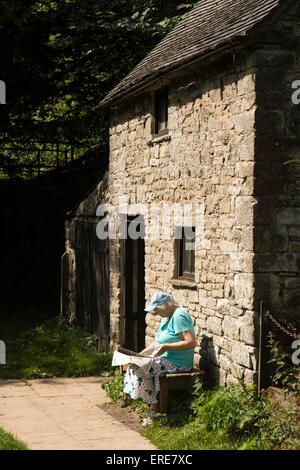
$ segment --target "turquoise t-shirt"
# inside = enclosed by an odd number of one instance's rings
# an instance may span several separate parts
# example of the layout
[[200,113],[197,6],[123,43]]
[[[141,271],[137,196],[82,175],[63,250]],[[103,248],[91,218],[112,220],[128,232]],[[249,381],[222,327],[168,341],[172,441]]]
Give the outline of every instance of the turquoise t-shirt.
[[[169,322],[167,318],[162,318],[159,330],[156,334],[155,338],[159,344],[170,343],[174,343],[183,340],[178,334],[186,331],[191,330],[195,336],[193,321],[189,314],[181,307],[177,307],[173,313],[173,314]],[[189,349],[185,350],[168,350],[159,357],[164,357],[174,364],[179,367],[193,367],[194,349]]]

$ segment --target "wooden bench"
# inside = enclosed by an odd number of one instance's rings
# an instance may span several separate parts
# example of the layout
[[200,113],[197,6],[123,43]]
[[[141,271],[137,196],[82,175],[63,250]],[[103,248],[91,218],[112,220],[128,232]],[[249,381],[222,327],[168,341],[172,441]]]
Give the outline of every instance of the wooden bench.
[[169,391],[176,390],[186,390],[192,387],[197,377],[202,383],[205,375],[205,371],[193,369],[193,370],[189,372],[185,372],[168,374],[164,374],[160,375],[160,413],[166,413],[168,408],[168,395]]
[[[183,372],[166,374],[162,374],[159,376],[160,382],[160,398],[159,402],[160,406],[160,413],[166,413],[168,406],[168,395],[169,391],[176,390],[187,390],[192,388],[197,377],[202,383],[206,372],[198,369],[194,369],[189,372]],[[126,365],[120,366],[120,372],[125,373],[128,367],[127,363]]]

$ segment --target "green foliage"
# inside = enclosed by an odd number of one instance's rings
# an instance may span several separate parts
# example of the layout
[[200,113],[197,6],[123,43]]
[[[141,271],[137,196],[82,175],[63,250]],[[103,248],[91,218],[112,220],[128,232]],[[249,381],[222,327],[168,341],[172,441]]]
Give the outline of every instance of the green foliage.
[[[227,386],[220,386],[206,391],[200,382],[196,382],[192,393],[174,391],[169,393],[169,409],[167,414],[156,414],[153,424],[144,429],[143,434],[153,442],[161,450],[201,450],[205,449],[228,450],[243,450],[300,449],[299,409],[292,405],[286,410],[277,408],[264,391],[260,400],[257,396],[257,390],[255,386],[246,386],[241,382]],[[114,378],[104,381],[102,385],[111,401],[126,406],[135,407],[143,417],[147,413],[148,406],[144,403],[134,401],[127,395],[123,393],[123,377],[118,370]]]
[[0,378],[7,378],[28,379],[32,378],[55,377],[106,376],[112,373],[111,362],[113,356],[110,352],[98,352],[95,346],[96,338],[87,333],[79,327],[69,325],[67,321],[59,316],[46,319],[38,315],[34,321],[30,315],[22,319],[22,313],[17,309],[7,317],[4,311],[0,321],[0,338],[6,342],[7,364],[0,366]]
[[[113,403],[116,403],[120,401],[124,401],[127,399],[128,395],[124,394],[123,391],[123,377],[121,373],[120,373],[118,369],[115,370],[115,375],[113,378],[109,379],[103,381],[101,386],[106,392],[108,396]],[[129,400],[125,403],[129,404]]]
[[271,331],[268,336],[268,341],[267,345],[270,351],[271,359],[267,362],[272,365],[274,369],[274,373],[272,377],[272,384],[284,388],[286,394],[293,393],[298,393],[299,377],[298,379],[299,369],[292,363],[291,356],[291,352],[286,352],[282,346],[281,346],[279,341],[276,341],[274,334]]
[[12,434],[7,432],[2,428],[0,426],[0,450],[27,450],[27,446],[22,442],[16,439]]
[[[7,106],[1,106],[0,122],[1,128],[0,139],[6,138],[10,140],[61,141],[71,144],[78,149],[89,149],[95,142],[107,147],[108,137],[108,122],[105,116],[93,109],[104,97],[160,40],[170,29],[194,4],[180,4],[179,0],[160,1],[156,0],[76,0],[68,1],[32,0],[25,2],[18,0],[12,0],[8,3],[0,1],[1,10],[0,25],[0,39],[2,46],[0,52],[0,79],[5,81],[7,88]],[[10,155],[5,155],[8,166]],[[12,162],[11,173],[15,169]]]
[[24,143],[17,140],[13,142],[4,140],[0,140],[0,156],[1,160],[0,179],[13,178],[29,178],[38,174],[38,166],[40,172],[55,168],[58,166],[62,166],[71,161],[71,152],[75,153],[77,149],[71,149],[69,143],[64,143],[52,142],[48,143],[28,142]]
[[[224,433],[233,436],[238,436],[242,434],[245,436],[251,436],[256,431],[260,421],[264,416],[265,410],[261,401],[257,400],[257,392],[255,387],[246,387],[242,382],[238,385],[234,384],[230,384],[227,388],[223,387],[219,387],[218,389],[210,390],[205,393],[200,393],[192,404],[191,408],[193,411],[196,419],[200,422],[205,422],[206,432],[213,432],[221,428]],[[199,400],[201,405],[199,407]]]
[[[273,402],[265,395],[258,401],[256,387],[246,387],[243,383],[232,384],[227,387],[220,387],[210,390],[204,390],[201,384],[196,385],[194,392],[189,402],[190,413],[182,413],[171,408],[167,416],[157,417],[153,425],[145,429],[144,434],[156,445],[161,449],[170,450],[180,449],[187,450],[213,449],[220,450],[251,450],[274,449],[300,449],[299,422],[299,410],[292,406],[288,411],[275,408]],[[176,414],[182,417],[176,419]]]
[[145,416],[148,410],[148,406],[146,403],[131,399],[129,395],[123,392],[123,382],[124,378],[122,374],[120,373],[119,369],[116,369],[114,377],[103,381],[101,387],[106,391],[107,395],[113,403],[119,403],[123,407],[129,406],[133,409],[137,411],[140,416]]
[[261,422],[262,433],[261,440],[263,448],[281,450],[300,450],[300,437],[299,422],[300,418],[299,409],[296,405],[290,404],[288,409],[277,407],[273,401],[274,400],[265,400],[265,405],[268,412],[268,418]]

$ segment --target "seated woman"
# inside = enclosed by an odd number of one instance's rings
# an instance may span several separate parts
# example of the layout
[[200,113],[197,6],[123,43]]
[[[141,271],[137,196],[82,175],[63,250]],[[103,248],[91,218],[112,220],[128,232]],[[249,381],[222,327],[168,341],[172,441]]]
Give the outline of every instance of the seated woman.
[[[128,394],[133,399],[139,400],[148,403],[152,411],[159,411],[159,391],[160,389],[159,376],[161,374],[188,371],[193,368],[194,350],[196,343],[193,321],[189,314],[172,300],[169,294],[162,292],[158,292],[152,296],[150,304],[145,310],[161,317],[160,327],[155,336],[155,340],[148,346],[141,353],[151,356],[155,358],[148,375],[141,368],[133,364],[129,364],[125,375],[123,391]],[[144,424],[150,424],[151,418],[145,420]]]

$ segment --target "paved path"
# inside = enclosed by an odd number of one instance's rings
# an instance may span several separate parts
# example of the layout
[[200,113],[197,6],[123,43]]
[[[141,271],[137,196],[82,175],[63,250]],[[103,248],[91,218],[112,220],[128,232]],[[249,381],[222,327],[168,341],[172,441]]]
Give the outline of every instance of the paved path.
[[32,450],[155,450],[155,446],[142,436],[100,409],[99,405],[108,401],[105,391],[101,387],[101,378],[88,377],[86,378],[66,378],[29,380],[26,385],[23,381],[0,379],[0,426],[27,444],[28,448]]

